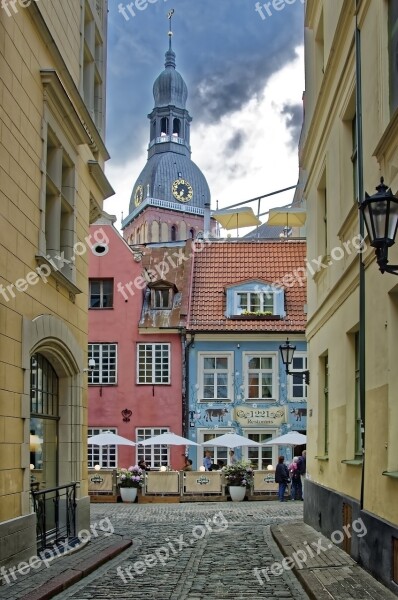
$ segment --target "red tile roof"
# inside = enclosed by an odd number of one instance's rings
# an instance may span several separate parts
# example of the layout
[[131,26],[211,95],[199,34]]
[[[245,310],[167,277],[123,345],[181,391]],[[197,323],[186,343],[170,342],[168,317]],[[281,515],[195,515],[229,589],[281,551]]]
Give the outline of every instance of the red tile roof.
[[[306,302],[306,241],[297,240],[259,241],[215,241],[204,245],[203,250],[194,253],[193,286],[191,292],[191,304],[187,330],[193,331],[224,331],[249,332],[262,331],[274,332],[281,331],[304,332],[306,324],[305,306]],[[280,320],[235,320],[225,317],[226,305],[226,287],[249,280],[260,280],[266,283],[279,285],[285,290],[285,299],[286,317]]]

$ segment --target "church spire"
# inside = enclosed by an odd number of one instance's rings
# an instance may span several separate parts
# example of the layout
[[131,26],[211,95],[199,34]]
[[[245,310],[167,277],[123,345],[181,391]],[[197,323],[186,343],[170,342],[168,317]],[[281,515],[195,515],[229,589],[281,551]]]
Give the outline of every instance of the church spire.
[[169,26],[168,36],[169,38],[169,48],[165,56],[166,56],[165,65],[166,68],[171,67],[175,69],[176,67],[176,62],[175,60],[176,56],[172,49],[172,38],[173,34],[172,27],[172,18],[174,13],[174,9],[172,9],[168,12]]

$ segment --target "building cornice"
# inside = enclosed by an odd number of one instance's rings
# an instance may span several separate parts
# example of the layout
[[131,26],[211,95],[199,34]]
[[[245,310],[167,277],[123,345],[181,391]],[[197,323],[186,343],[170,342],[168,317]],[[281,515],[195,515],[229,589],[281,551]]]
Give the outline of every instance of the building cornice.
[[88,164],[89,173],[98,187],[102,195],[104,200],[114,195],[116,193],[108,180],[98,161],[89,160],[87,164]]

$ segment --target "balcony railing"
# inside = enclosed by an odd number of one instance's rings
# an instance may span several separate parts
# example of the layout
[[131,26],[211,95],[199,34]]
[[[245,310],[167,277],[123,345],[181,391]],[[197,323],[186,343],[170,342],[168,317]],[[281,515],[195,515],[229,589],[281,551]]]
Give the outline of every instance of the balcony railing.
[[72,541],[76,536],[76,491],[77,483],[72,483],[67,485],[59,486],[50,489],[40,490],[31,490],[33,501],[33,508],[37,518],[37,537],[38,551],[42,551],[51,545],[56,544],[67,539]]

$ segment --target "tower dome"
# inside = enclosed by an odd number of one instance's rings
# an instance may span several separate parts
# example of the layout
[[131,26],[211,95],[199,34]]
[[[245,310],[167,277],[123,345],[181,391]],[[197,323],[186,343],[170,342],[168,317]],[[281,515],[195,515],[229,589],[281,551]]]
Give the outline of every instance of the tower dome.
[[188,95],[188,90],[184,80],[180,74],[176,69],[175,53],[170,49],[166,53],[165,68],[163,72],[159,75],[154,84],[153,89],[153,94],[155,102],[155,106],[160,107],[175,106],[176,108],[185,109]]

